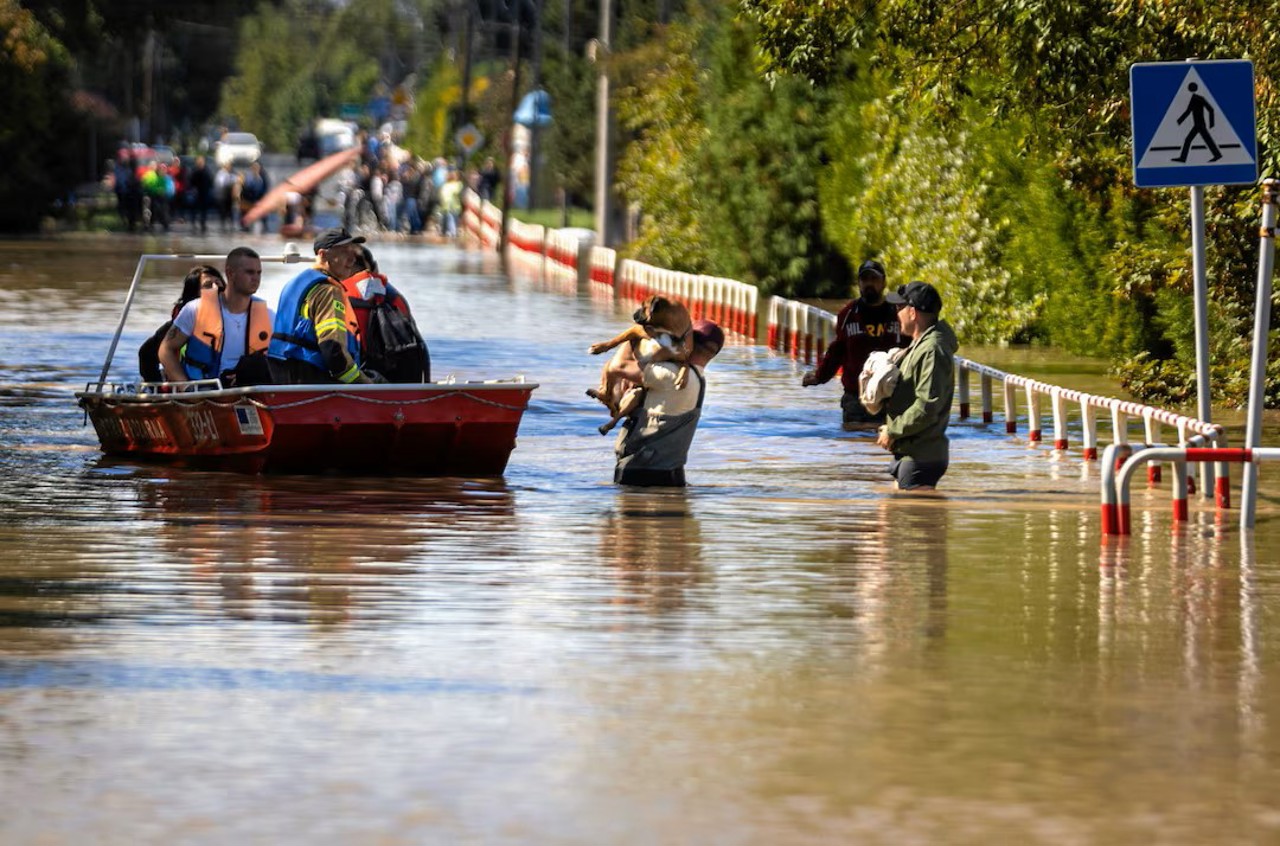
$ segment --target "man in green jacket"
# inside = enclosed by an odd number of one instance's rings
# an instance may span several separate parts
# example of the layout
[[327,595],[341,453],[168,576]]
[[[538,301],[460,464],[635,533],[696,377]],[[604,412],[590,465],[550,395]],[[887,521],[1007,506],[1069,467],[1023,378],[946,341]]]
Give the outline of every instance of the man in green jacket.
[[942,304],[941,297],[933,286],[921,281],[914,281],[884,296],[897,309],[901,332],[914,338],[899,363],[900,378],[886,405],[887,423],[879,429],[877,444],[894,454],[889,470],[902,490],[933,489],[947,470],[949,462],[949,442],[945,432],[949,422],[954,391],[954,357],[959,344],[953,331],[939,316]]

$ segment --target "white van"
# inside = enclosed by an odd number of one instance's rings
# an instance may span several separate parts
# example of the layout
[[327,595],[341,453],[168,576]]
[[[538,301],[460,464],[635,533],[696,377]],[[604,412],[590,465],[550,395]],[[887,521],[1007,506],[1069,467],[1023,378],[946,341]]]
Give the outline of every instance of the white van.
[[320,158],[337,152],[348,149],[354,146],[356,142],[355,136],[356,126],[350,122],[331,118],[321,118],[315,122],[315,134],[318,144]]

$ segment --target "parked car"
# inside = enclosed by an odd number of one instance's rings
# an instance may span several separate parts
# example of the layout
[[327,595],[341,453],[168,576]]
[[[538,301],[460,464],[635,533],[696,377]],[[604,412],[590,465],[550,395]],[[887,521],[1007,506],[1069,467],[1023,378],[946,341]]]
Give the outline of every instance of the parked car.
[[262,151],[257,138],[253,134],[245,132],[229,132],[217,144],[215,152],[215,160],[220,167],[228,163],[234,166],[242,166],[251,164],[260,158]]

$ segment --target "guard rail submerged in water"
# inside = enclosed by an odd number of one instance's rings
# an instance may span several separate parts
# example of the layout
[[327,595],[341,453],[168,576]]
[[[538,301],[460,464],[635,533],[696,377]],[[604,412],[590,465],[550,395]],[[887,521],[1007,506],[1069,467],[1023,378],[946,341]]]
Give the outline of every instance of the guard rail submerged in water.
[[[994,396],[997,382],[1002,396],[1002,414],[1006,434],[1018,432],[1018,394],[1022,394],[1029,443],[1043,442],[1044,407],[1047,403],[1052,415],[1053,449],[1062,452],[1069,450],[1072,409],[1079,424],[1082,457],[1088,462],[1099,459],[1098,418],[1109,421],[1111,438],[1103,459],[1103,535],[1128,533],[1127,482],[1139,463],[1147,463],[1149,483],[1161,482],[1161,462],[1172,462],[1176,468],[1172,482],[1175,522],[1187,521],[1187,493],[1197,486],[1187,466],[1202,464],[1201,493],[1206,499],[1212,490],[1217,509],[1231,508],[1229,463],[1267,461],[1280,450],[1229,450],[1222,426],[1159,408],[1057,386],[956,357],[958,418],[967,420],[972,414],[971,381],[977,375],[982,423],[995,422]],[[617,251],[592,244],[593,232],[547,229],[511,218],[505,244],[509,258],[537,265],[541,275],[575,285],[611,289],[614,296],[639,301],[656,293],[685,303],[694,318],[709,318],[743,337],[763,340],[770,347],[810,364],[834,339],[836,316],[820,307],[775,296],[763,301],[756,287],[732,280],[673,271],[618,257]],[[463,233],[487,249],[502,244],[500,211],[469,192],[463,217]],[[1142,421],[1144,441],[1135,452],[1129,438],[1130,421]],[[1176,431],[1177,448],[1166,447],[1161,441],[1165,425]],[[1122,476],[1117,476],[1120,456],[1140,459]]]

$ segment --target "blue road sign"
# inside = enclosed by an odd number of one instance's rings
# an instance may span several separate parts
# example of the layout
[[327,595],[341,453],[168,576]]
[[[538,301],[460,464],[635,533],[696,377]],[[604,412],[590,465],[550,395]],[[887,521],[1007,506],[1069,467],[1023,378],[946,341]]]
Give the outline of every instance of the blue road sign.
[[1258,177],[1253,64],[1245,59],[1134,64],[1130,70],[1130,84],[1135,184],[1140,187],[1198,186],[1255,183]]

